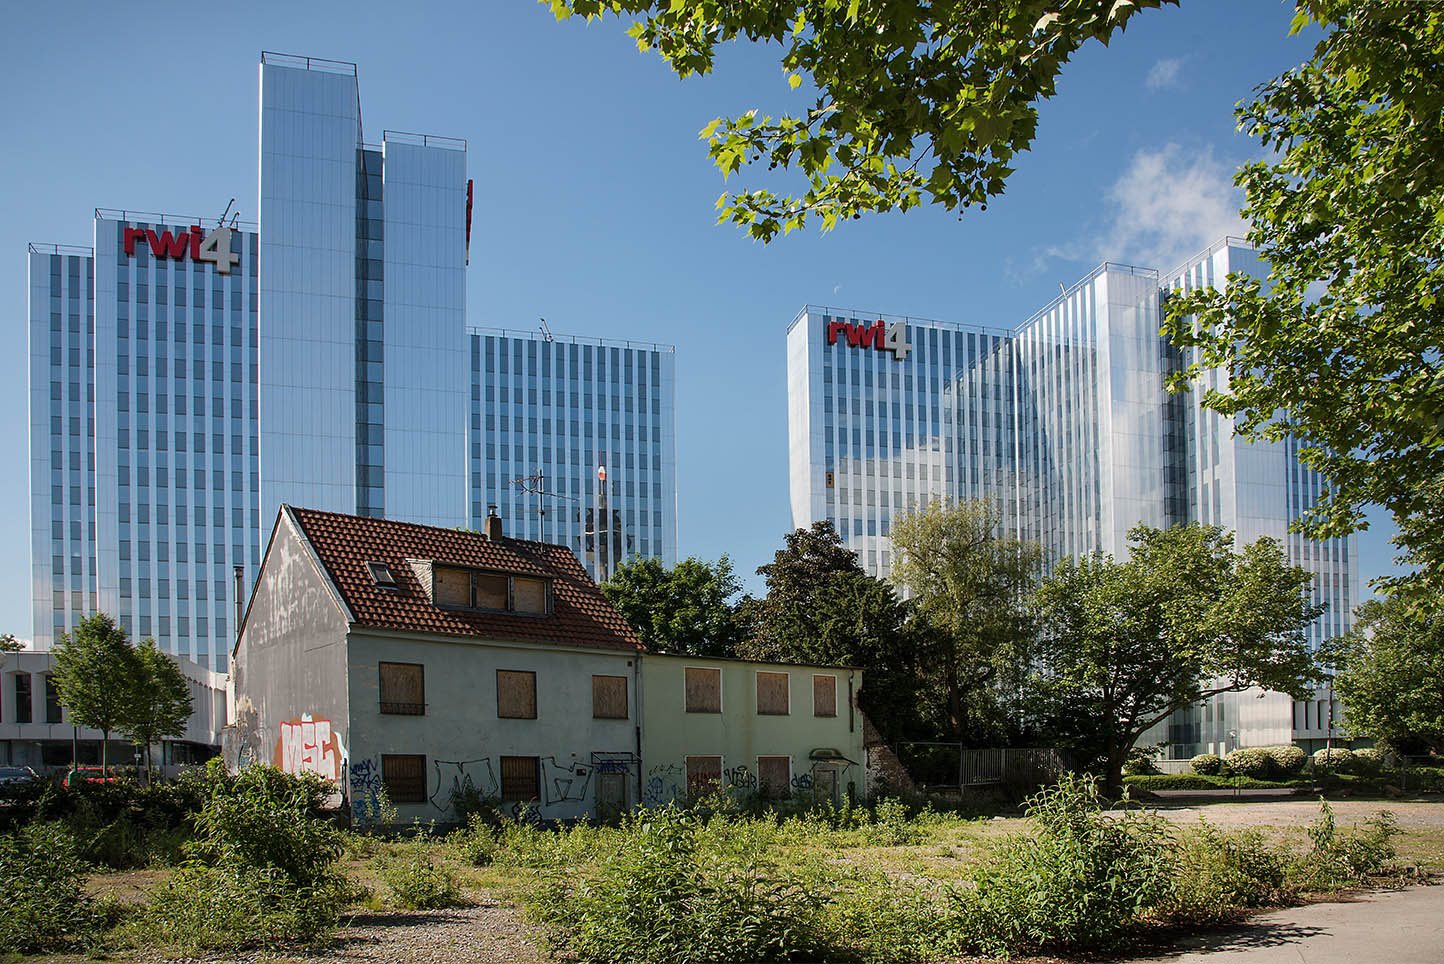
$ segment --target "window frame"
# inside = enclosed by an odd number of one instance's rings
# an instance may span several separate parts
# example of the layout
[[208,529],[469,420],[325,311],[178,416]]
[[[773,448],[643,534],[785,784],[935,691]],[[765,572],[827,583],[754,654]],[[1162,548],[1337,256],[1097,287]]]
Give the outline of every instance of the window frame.
[[[377,666],[378,678],[378,703],[379,713],[383,715],[426,716],[427,703],[425,696],[425,664],[418,663],[378,660]],[[382,666],[407,667],[416,667],[420,672],[420,703],[406,703],[402,701],[384,699]]]
[[[765,800],[780,800],[791,796],[793,772],[793,761],[790,755],[771,754],[773,755],[758,755],[755,759],[758,795]],[[769,794],[762,778],[762,760],[774,761],[779,760],[785,761],[786,771],[782,787]]]
[[[538,720],[538,703],[537,672],[533,670],[517,670],[499,668],[495,669],[495,694],[497,715],[497,719]],[[501,673],[508,673],[518,675],[529,675],[531,679],[531,707],[532,711],[530,716],[507,714],[502,714],[501,695],[502,691],[501,678]]]
[[[690,714],[723,714],[725,706],[725,695],[723,691],[723,674],[720,668],[705,666],[683,666],[683,696],[684,712]],[[717,709],[693,709],[689,703],[688,694],[688,674],[693,671],[716,673],[717,680]]]
[[[498,795],[503,802],[517,802],[528,803],[534,801],[540,803],[541,799],[541,765],[539,756],[509,755],[498,757]],[[526,760],[531,761],[533,768],[533,781],[531,795],[525,797],[509,796],[506,787],[506,767],[507,761]]]
[[[837,703],[838,685],[838,674],[813,674],[813,717],[821,719],[834,719],[839,716]],[[818,714],[817,709],[817,683],[818,679],[828,679],[832,681],[832,712],[828,714]]]
[[[791,716],[791,674],[785,671],[755,670],[754,675],[754,687],[755,709],[756,715],[777,716]],[[786,682],[784,707],[781,711],[773,710],[763,710],[761,696],[763,676],[772,677],[782,677]]]
[[698,795],[689,771],[691,760],[717,760],[717,777],[715,783],[711,785],[715,790],[720,792],[723,788],[723,776],[725,772],[725,757],[721,754],[685,754],[683,769],[688,798],[692,798]]
[[[415,804],[428,802],[427,790],[428,786],[426,771],[426,754],[381,754],[381,772],[382,786],[386,789],[389,799],[394,803]],[[419,778],[419,796],[413,797],[402,795],[391,784],[397,777],[387,775],[387,760],[418,760],[420,773]]]
[[[430,598],[433,605],[439,608],[451,611],[494,613],[536,618],[549,617],[555,614],[555,595],[554,578],[545,575],[529,573],[519,573],[432,561]],[[467,574],[468,583],[468,604],[462,605],[438,601],[435,588],[437,571],[443,569]],[[506,579],[507,604],[504,608],[477,605],[478,592],[477,579],[481,576],[501,577]],[[517,578],[537,581],[542,584],[543,609],[539,611],[517,609],[515,582]]]
[[[594,674],[592,676],[592,683],[593,719],[608,720],[630,720],[630,690],[628,677],[624,675]],[[620,680],[622,685],[622,715],[602,714],[598,712],[599,708],[597,697],[597,680]]]

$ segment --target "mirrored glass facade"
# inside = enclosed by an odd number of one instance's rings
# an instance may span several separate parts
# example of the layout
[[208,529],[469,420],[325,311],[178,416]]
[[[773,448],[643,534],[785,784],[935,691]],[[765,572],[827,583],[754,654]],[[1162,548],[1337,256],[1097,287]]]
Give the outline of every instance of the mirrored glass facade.
[[[1161,278],[1155,270],[1104,264],[1015,329],[996,329],[808,306],[793,320],[787,335],[791,506],[795,528],[830,519],[866,570],[881,577],[889,570],[891,520],[934,499],[989,499],[999,508],[1004,532],[1038,542],[1052,560],[1097,551],[1126,556],[1128,530],[1140,523],[1161,527],[1183,522],[1215,523],[1236,532],[1239,546],[1268,535],[1284,544],[1292,559],[1315,574],[1315,596],[1330,609],[1309,631],[1313,646],[1348,629],[1355,600],[1356,549],[1353,538],[1311,542],[1288,530],[1320,494],[1321,479],[1299,464],[1293,440],[1264,445],[1234,439],[1229,422],[1198,407],[1199,392],[1173,396],[1164,389],[1165,376],[1186,361],[1159,335],[1163,299],[1170,290],[1223,282],[1229,271],[1267,276],[1252,250],[1229,239]],[[1270,713],[1243,725],[1224,716],[1237,701],[1199,708],[1170,724],[1203,734],[1205,710],[1210,728],[1253,746],[1290,728],[1288,699]],[[1224,745],[1203,735],[1175,746],[1187,755]],[[1215,388],[1225,373],[1212,372],[1207,383]]]
[[506,535],[569,545],[599,582],[618,564],[637,556],[657,557],[669,566],[676,563],[675,354],[670,346],[477,328],[470,333],[471,405],[468,439],[472,527],[480,529],[490,505],[496,505]]

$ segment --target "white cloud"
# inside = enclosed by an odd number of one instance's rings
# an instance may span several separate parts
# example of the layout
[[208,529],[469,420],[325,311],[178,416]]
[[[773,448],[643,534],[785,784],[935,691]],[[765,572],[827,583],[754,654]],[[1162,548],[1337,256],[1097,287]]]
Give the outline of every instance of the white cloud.
[[1185,58],[1164,58],[1157,61],[1150,70],[1144,83],[1148,89],[1155,90],[1175,85]]
[[1141,149],[1105,196],[1116,206],[1107,230],[1095,241],[1098,259],[1121,261],[1168,270],[1225,235],[1244,236],[1248,227],[1238,213],[1243,198],[1232,182],[1233,170],[1215,158],[1211,148],[1188,151],[1174,142],[1156,150]]

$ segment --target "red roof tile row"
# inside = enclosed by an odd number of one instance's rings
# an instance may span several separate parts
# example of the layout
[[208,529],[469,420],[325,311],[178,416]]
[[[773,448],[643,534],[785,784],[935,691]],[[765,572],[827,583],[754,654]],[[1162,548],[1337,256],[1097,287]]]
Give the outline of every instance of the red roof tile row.
[[[410,632],[614,649],[642,650],[640,640],[598,588],[573,552],[566,546],[505,538],[492,542],[481,533],[286,506],[354,616],[354,626]],[[447,609],[434,605],[407,559],[549,578],[553,588],[553,613],[544,616]],[[387,565],[397,582],[394,589],[377,586],[366,563],[377,562]]]

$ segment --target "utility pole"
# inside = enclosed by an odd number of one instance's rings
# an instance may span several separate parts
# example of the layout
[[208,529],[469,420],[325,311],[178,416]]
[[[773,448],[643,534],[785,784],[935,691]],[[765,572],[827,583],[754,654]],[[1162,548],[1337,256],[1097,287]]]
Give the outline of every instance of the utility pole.
[[535,495],[537,502],[537,510],[539,521],[539,541],[546,542],[545,531],[545,499],[567,499],[573,501],[581,501],[574,497],[556,493],[548,493],[545,489],[545,474],[539,467],[530,475],[510,480],[508,484],[520,486],[525,493]]

